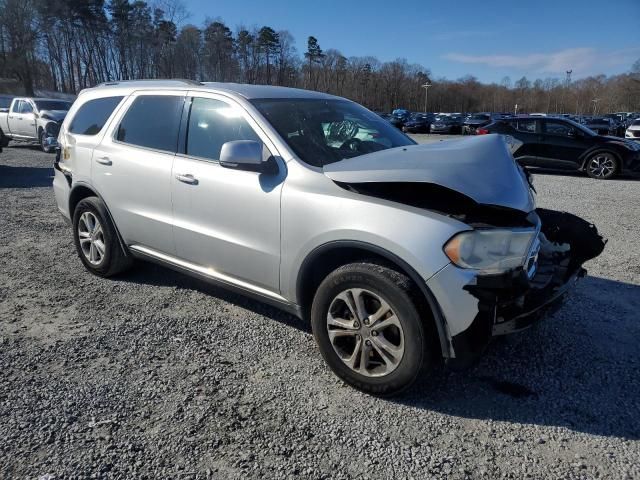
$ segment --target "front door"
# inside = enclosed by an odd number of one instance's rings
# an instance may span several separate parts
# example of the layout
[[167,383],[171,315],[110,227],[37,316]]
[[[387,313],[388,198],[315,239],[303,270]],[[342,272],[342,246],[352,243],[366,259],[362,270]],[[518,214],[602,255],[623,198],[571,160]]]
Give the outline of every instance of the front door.
[[[171,179],[176,249],[179,258],[206,270],[213,276],[234,284],[277,294],[279,290],[280,238],[280,196],[286,168],[276,152],[275,147],[243,108],[229,100],[214,94],[198,93],[191,103],[183,152],[176,155]],[[222,144],[235,140],[256,140],[264,144],[265,158],[273,154],[279,166],[278,173],[270,174],[226,168],[218,163]]]
[[548,167],[576,169],[579,165],[579,157],[589,146],[584,133],[569,123],[561,120],[547,119],[544,123],[543,136],[544,134],[544,143],[543,150],[541,154],[541,164]]
[[20,100],[14,103],[14,108],[8,116],[9,126],[11,133],[23,137],[36,138],[35,117],[32,104],[26,100]]

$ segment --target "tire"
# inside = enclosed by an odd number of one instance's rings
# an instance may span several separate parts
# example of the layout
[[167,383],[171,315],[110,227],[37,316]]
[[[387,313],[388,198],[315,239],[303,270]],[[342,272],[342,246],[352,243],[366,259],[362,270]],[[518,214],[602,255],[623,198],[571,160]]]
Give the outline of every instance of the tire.
[[4,134],[0,129],[0,147],[3,148],[8,146],[10,142],[10,139],[4,135]]
[[[312,331],[323,357],[334,373],[346,383],[364,392],[382,396],[396,394],[409,387],[419,375],[430,368],[435,349],[432,336],[436,328],[429,328],[422,319],[420,298],[415,286],[408,277],[392,269],[373,263],[362,262],[345,265],[335,270],[324,279],[316,291],[311,310]],[[363,298],[364,313],[348,306],[347,301],[354,305],[354,297]],[[387,306],[391,312],[376,319],[374,314],[380,314]]]
[[86,268],[92,273],[101,277],[110,277],[124,271],[132,265],[132,258],[125,254],[118,238],[115,228],[112,223],[103,202],[98,197],[88,197],[81,200],[75,208],[73,218],[73,229],[74,241],[78,255]]
[[45,144],[46,137],[46,133],[44,129],[42,129],[39,134],[39,143],[40,147],[44,153],[50,153],[51,149]]
[[589,177],[600,180],[609,179],[615,176],[619,170],[619,163],[618,158],[614,153],[604,150],[593,153],[585,162],[585,171]]

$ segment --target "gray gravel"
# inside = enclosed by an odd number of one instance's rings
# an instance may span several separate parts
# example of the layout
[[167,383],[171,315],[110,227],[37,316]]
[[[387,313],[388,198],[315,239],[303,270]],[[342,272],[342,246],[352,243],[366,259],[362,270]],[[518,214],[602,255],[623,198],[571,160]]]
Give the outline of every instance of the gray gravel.
[[384,400],[364,395],[340,383],[324,364],[306,325],[279,311],[151,264],[141,264],[123,277],[104,281],[86,272],[75,254],[70,230],[56,210],[50,182],[52,157],[27,147],[13,147],[0,154],[0,478],[519,478],[640,478],[640,248],[640,182],[624,180],[601,182],[575,175],[535,174],[540,206],[569,210],[594,222],[610,241],[603,255],[588,264],[589,273],[560,312],[533,329],[493,344],[479,365],[462,374],[440,370],[398,399]]

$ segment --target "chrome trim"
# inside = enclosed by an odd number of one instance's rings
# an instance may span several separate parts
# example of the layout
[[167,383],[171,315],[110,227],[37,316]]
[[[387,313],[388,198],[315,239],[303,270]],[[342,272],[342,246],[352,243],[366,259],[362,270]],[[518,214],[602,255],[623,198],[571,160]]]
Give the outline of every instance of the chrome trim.
[[224,274],[213,269],[201,266],[160,252],[141,245],[130,245],[129,249],[133,251],[162,261],[166,263],[170,264],[228,285],[252,292],[261,296],[267,297],[282,303],[290,304],[290,302],[280,295],[267,289],[242,281]]

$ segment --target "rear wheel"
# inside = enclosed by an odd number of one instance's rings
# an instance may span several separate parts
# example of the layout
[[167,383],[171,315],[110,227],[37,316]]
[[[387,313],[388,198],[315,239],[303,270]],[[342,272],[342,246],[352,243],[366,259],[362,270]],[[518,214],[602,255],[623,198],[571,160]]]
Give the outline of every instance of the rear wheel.
[[98,197],[89,197],[80,201],[75,209],[73,220],[74,240],[78,254],[83,264],[90,272],[102,277],[109,277],[128,269],[132,263],[131,258],[125,254],[120,244],[114,227],[108,215],[103,202]]
[[609,179],[616,175],[618,171],[618,162],[617,158],[612,152],[602,151],[593,154],[586,162],[586,171],[589,176],[596,179]]
[[313,334],[325,360],[333,371],[346,383],[365,392],[380,395],[388,395],[400,392],[412,384],[421,372],[430,366],[433,350],[427,337],[430,329],[426,328],[419,309],[415,287],[408,277],[387,267],[370,263],[353,263],[341,267],[333,272],[320,284],[314,299],[311,313]]

